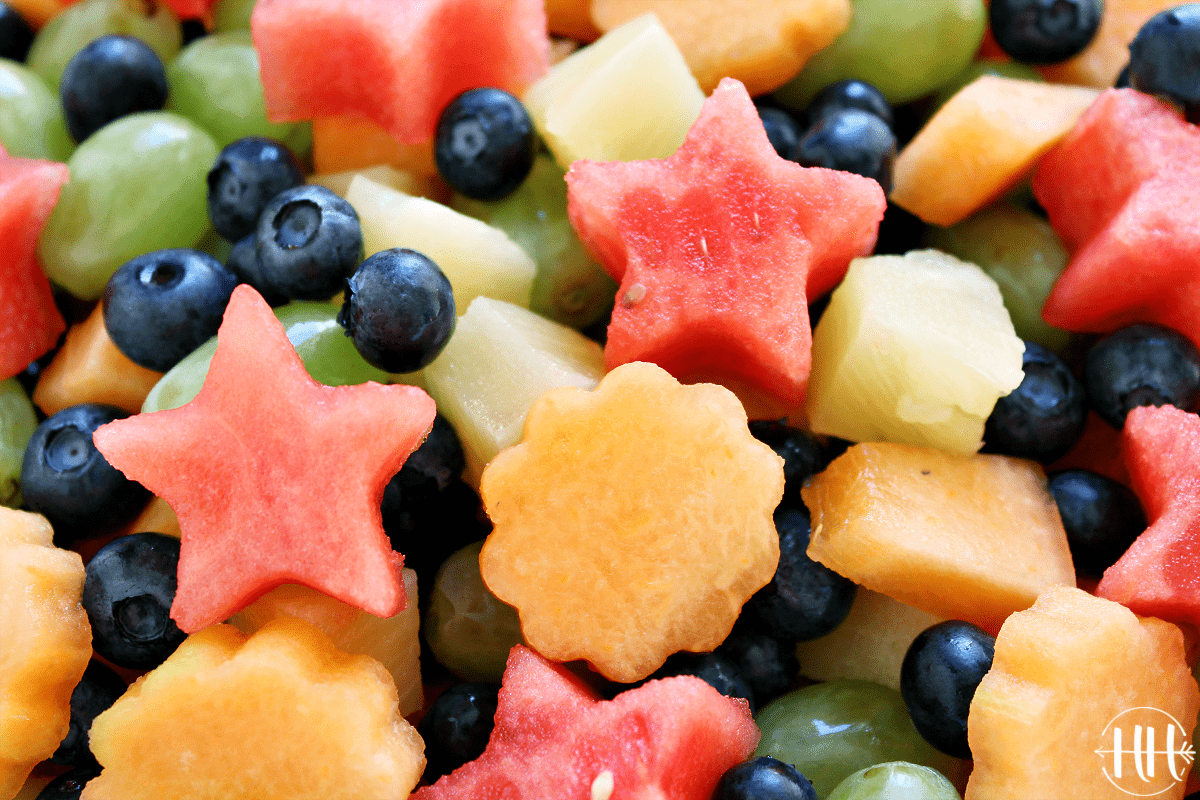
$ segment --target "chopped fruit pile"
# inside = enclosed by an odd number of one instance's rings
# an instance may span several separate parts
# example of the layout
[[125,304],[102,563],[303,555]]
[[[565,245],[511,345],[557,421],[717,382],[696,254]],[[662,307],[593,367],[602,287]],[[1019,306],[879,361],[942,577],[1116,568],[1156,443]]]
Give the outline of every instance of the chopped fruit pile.
[[1200,686],[1200,3],[1115,0],[0,0],[0,800],[325,800],[1106,800],[1134,796],[1200,800],[1200,773],[1192,775]]

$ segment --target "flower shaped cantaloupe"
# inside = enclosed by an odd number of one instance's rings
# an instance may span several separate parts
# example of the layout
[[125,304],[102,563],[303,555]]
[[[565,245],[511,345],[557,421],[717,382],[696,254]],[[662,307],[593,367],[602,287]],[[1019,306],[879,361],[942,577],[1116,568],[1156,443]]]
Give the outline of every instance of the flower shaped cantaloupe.
[[744,602],[773,577],[778,561],[778,539],[771,515],[784,490],[781,458],[749,434],[744,410],[732,392],[712,384],[683,385],[654,364],[635,362],[615,368],[592,393],[574,388],[555,389],[540,398],[528,414],[523,442],[499,454],[482,473],[481,493],[495,527],[480,555],[481,574],[496,596],[518,609],[527,642],[546,657],[559,660],[585,659],[609,679],[628,683],[648,676],[674,651],[711,651],[727,636]]

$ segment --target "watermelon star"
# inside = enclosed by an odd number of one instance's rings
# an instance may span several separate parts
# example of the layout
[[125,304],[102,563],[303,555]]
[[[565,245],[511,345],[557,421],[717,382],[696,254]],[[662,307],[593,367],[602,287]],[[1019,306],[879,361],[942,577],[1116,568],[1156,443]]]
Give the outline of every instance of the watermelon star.
[[103,426],[93,435],[96,446],[113,465],[167,501],[178,517],[182,534],[177,591],[170,616],[188,634],[225,619],[273,587],[286,583],[304,584],[380,617],[388,617],[405,608],[400,556],[392,551],[380,521],[380,505],[385,485],[431,429],[435,414],[434,401],[418,387],[374,384],[328,387],[310,378],[280,323],[258,293],[245,284],[234,290],[217,337],[218,344],[202,389],[191,403],[176,409],[138,415]]
[[843,277],[851,259],[871,253],[886,203],[878,182],[849,173],[817,168],[805,168],[779,157],[771,146],[750,97],[741,82],[725,78],[706,102],[679,150],[668,159],[628,162],[575,161],[567,175],[570,220],[586,245],[620,285],[604,352],[608,369],[632,361],[653,361],[683,382],[711,381],[725,384],[740,396],[752,418],[796,413],[803,399],[811,362],[808,299],[826,293]]

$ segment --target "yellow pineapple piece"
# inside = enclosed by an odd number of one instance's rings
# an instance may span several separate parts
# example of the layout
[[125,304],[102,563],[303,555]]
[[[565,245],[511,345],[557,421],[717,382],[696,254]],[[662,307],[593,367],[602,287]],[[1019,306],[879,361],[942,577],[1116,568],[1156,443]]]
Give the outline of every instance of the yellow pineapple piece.
[[79,554],[53,547],[53,530],[44,516],[0,507],[0,800],[14,798],[36,764],[52,755],[69,730],[71,692],[81,678],[91,655],[91,629],[80,601],[84,580],[84,567]]
[[713,384],[682,385],[656,365],[635,361],[612,370],[592,392],[574,388],[555,389],[542,396],[528,413],[523,441],[499,454],[484,471],[480,492],[495,527],[479,555],[482,578],[496,597],[518,609],[526,641],[543,655],[558,660],[585,659],[611,680],[630,682],[649,676],[673,651],[711,651],[726,638],[745,601],[772,578],[778,562],[778,538],[771,514],[783,495],[782,459],[749,434],[744,410],[731,391]]
[[374,166],[337,172],[310,175],[306,182],[323,186],[344,198],[354,177],[361,175],[376,183],[406,194],[423,197],[440,202],[447,200],[451,193],[448,186],[436,175],[401,170],[387,164],[379,164]]
[[424,768],[423,741],[398,712],[395,685],[381,663],[367,656],[342,654],[318,628],[298,619],[281,616],[248,638],[231,625],[214,625],[189,637],[163,664],[138,680],[113,706],[95,719],[91,732],[91,747],[104,772],[86,785],[82,797],[88,800],[159,800],[163,798],[285,800],[403,800],[416,785]]

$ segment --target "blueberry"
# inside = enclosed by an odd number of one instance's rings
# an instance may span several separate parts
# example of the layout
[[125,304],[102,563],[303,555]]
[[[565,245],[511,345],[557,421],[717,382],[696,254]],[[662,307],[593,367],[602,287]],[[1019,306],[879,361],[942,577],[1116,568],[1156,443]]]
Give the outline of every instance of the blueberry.
[[184,47],[193,42],[208,35],[208,30],[203,20],[197,18],[181,19],[181,24],[182,46]]
[[1081,436],[1086,419],[1087,405],[1082,386],[1061,358],[1038,344],[1026,341],[1023,359],[1023,380],[1016,389],[998,400],[987,420],[984,435],[984,451],[1031,459],[1047,464],[1063,456]]
[[885,192],[890,192],[897,145],[896,138],[889,126],[875,114],[855,108],[849,108],[832,112],[817,122],[805,132],[790,155],[790,159],[804,166],[829,168],[853,173],[877,180]]
[[788,690],[799,669],[793,646],[763,633],[735,631],[718,649],[738,669],[749,685],[758,706],[763,706]]
[[86,784],[92,779],[98,776],[102,770],[97,766],[74,769],[56,778],[46,785],[34,800],[79,800]]
[[811,532],[809,516],[805,510],[784,509],[775,513],[775,522],[780,541],[780,557],[777,570],[771,582],[757,592],[748,603],[749,610],[765,632],[782,639],[805,641],[817,638],[831,632],[846,618],[856,594],[857,585],[807,556],[806,552]]
[[872,113],[884,121],[889,128],[894,125],[894,117],[892,108],[880,90],[870,83],[855,79],[846,79],[831,84],[820,91],[810,103],[807,112],[810,125],[814,125],[822,119],[838,111],[853,108]]
[[1107,477],[1086,470],[1078,469],[1058,472],[1049,476],[1049,490],[1059,509],[1075,567],[1081,572],[1099,577],[1108,567],[1113,565],[1148,525],[1136,495],[1127,487]]
[[791,765],[769,756],[762,756],[734,766],[722,774],[711,800],[818,800],[818,796],[809,780]]
[[467,683],[452,687],[441,694],[433,703],[420,722],[419,731],[425,743],[427,763],[424,778],[431,781],[478,757],[483,753],[494,725],[499,687],[491,684]]
[[217,333],[232,292],[238,283],[237,277],[214,257],[201,251],[182,248],[155,251],[132,259],[117,270],[108,281],[103,297],[103,313],[106,330],[116,347],[134,362],[149,369],[165,372]]
[[85,536],[100,536],[114,531],[132,520],[149,501],[149,492],[140,484],[130,480],[108,463],[93,444],[92,435],[103,424],[130,416],[127,412],[114,407],[95,404],[80,404],[60,411],[39,424],[25,449],[20,480],[25,503],[28,508],[47,517],[54,529],[56,543],[64,544]]
[[151,48],[139,39],[127,35],[107,34],[92,41],[72,57],[62,72],[60,89],[65,121],[69,132],[76,142],[81,142],[108,123],[132,113],[162,109],[168,96],[167,78],[163,63]]
[[413,372],[429,364],[444,348],[455,328],[456,307],[450,282],[434,262],[416,251],[396,248],[383,251],[368,258],[346,283],[345,300],[337,319],[352,339],[357,350],[367,362],[388,372],[399,373]]
[[756,706],[753,690],[738,666],[722,653],[714,652],[698,654],[694,653],[681,652],[670,655],[664,664],[650,676],[650,680],[685,675],[696,677],[703,680],[723,695],[728,697],[745,699],[749,703],[752,714]]
[[70,725],[69,732],[49,760],[55,764],[79,767],[95,766],[97,762],[90,750],[88,736],[93,720],[110,707],[121,697],[126,688],[126,684],[117,673],[103,663],[93,659],[88,665],[79,684],[73,690],[70,700]]
[[789,426],[781,421],[753,421],[748,426],[753,436],[771,447],[784,461],[785,491],[779,507],[796,509],[804,507],[800,492],[805,480],[823,469],[826,464],[819,444],[804,430]]
[[236,242],[231,248],[225,264],[228,270],[233,273],[239,282],[247,284],[255,288],[268,304],[275,307],[288,303],[287,297],[274,291],[262,278],[257,253],[257,239],[253,233]]
[[1200,407],[1200,352],[1192,342],[1174,330],[1159,325],[1137,324],[1123,328],[1094,344],[1086,354],[1083,373],[1085,388],[1090,405],[1102,418],[1118,429],[1123,428],[1125,417],[1134,407],[1171,405],[1190,412]]
[[474,199],[488,201],[501,199],[519,187],[531,171],[537,148],[537,141],[530,116],[517,98],[497,88],[476,88],[462,93],[450,102],[439,117],[434,140],[434,157],[440,175],[455,191]]
[[1190,118],[1194,118],[1200,103],[1200,3],[1188,3],[1156,14],[1144,24],[1130,45],[1129,81],[1132,87],[1146,93],[1165,96],[1185,107]]
[[34,37],[35,33],[32,27],[13,6],[0,0],[0,58],[20,62],[24,61]]
[[260,278],[272,293],[296,299],[327,300],[339,291],[362,259],[363,248],[362,233],[358,216],[351,205],[331,191],[321,186],[307,184],[278,193],[264,208],[257,223],[256,242]]
[[930,226],[910,212],[889,201],[880,224],[874,254],[888,254],[902,255],[911,250],[922,247]]
[[82,603],[92,628],[94,647],[97,653],[116,665],[132,669],[148,670],[156,667],[172,654],[186,636],[169,616],[176,590],[180,544],[178,539],[156,533],[139,533],[116,538],[99,550],[86,566]]
[[237,242],[254,233],[264,208],[278,193],[305,184],[303,168],[290,150],[280,142],[265,137],[247,137],[235,141],[224,147],[207,176],[207,205],[209,218],[220,235],[231,242]]
[[1029,64],[1052,64],[1066,60],[1080,53],[1093,39],[1098,29],[1103,12],[1103,0],[993,0],[988,8],[991,30],[1001,49],[1016,61]]
[[967,738],[967,720],[971,701],[980,682],[991,667],[994,654],[995,638],[969,622],[951,620],[934,625],[919,634],[909,647],[901,666],[900,689],[914,725],[920,734],[932,745],[943,752],[959,758],[971,758]]
[[1131,83],[1130,78],[1131,64],[1127,63],[1118,74],[1114,82],[1114,88],[1131,88]]
[[758,106],[757,110],[768,138],[773,148],[780,157],[787,158],[800,138],[800,128],[790,114],[781,109],[762,106]]

